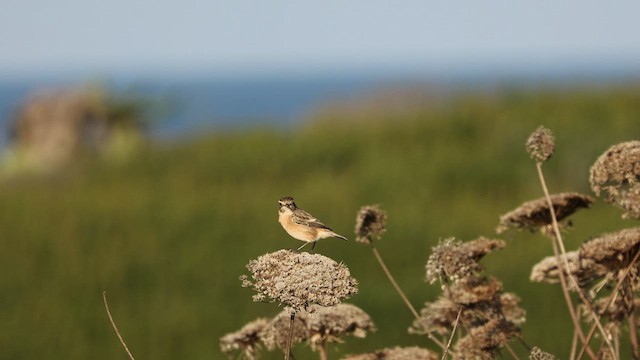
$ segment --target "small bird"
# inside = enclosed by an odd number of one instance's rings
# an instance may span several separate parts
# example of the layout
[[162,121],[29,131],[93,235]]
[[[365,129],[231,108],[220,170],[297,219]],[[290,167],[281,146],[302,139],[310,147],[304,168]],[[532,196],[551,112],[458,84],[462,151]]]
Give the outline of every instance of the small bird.
[[279,200],[279,221],[287,233],[294,238],[306,242],[297,249],[300,250],[309,243],[312,243],[312,251],[318,240],[331,237],[335,237],[344,240],[348,240],[347,238],[336,233],[317,219],[307,212],[297,207],[292,197],[284,197]]

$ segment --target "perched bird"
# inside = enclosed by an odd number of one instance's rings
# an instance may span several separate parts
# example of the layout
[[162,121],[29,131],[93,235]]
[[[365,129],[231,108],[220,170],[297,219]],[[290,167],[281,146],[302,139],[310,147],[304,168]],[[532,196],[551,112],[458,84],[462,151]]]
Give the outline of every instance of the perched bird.
[[312,243],[312,251],[318,240],[331,237],[339,238],[345,240],[349,239],[336,233],[317,219],[307,212],[297,207],[292,197],[284,197],[279,200],[279,221],[287,233],[294,238],[306,242],[297,249],[300,250],[309,243]]

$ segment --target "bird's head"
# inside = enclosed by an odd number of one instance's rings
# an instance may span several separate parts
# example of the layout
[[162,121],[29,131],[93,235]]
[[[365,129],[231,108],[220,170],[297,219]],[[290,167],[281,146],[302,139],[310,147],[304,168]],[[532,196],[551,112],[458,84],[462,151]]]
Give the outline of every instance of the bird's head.
[[288,196],[286,197],[282,197],[279,201],[279,213],[283,213],[287,211],[295,211],[296,207],[296,205],[293,198]]

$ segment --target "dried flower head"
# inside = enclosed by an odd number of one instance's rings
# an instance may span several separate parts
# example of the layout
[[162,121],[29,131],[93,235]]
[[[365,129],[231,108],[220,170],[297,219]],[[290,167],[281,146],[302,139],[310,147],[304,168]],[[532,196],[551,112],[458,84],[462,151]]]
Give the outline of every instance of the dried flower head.
[[[598,299],[593,303],[593,307],[596,313],[602,317],[605,317],[611,321],[620,323],[625,320],[637,309],[640,304],[640,299],[634,299],[632,291],[626,291],[622,294],[618,294],[610,305],[605,308],[605,306],[609,300],[608,297]],[[582,314],[587,321],[591,321],[593,320],[591,312],[582,305],[580,308]]]
[[499,298],[500,308],[503,315],[507,321],[517,326],[523,325],[526,321],[526,310],[520,307],[520,298],[516,294],[512,293],[502,293]]
[[454,238],[450,238],[440,241],[439,245],[432,248],[432,252],[426,265],[426,280],[431,283],[440,280],[448,282],[456,282],[467,277],[477,275],[482,269],[478,262],[481,258],[492,250],[501,248],[505,246],[505,241],[482,238],[465,243]]
[[637,252],[640,251],[640,227],[621,230],[617,232],[605,234],[592,239],[583,244],[580,249],[580,257],[584,259],[589,259],[605,267],[610,271],[617,271],[626,268]]
[[368,206],[363,206],[357,214],[355,227],[356,241],[362,243],[370,245],[372,244],[374,240],[379,240],[386,231],[387,216],[385,211],[380,209],[379,205],[370,205]]
[[220,340],[220,344],[221,350],[231,358],[232,354],[237,351],[241,351],[241,356],[249,360],[253,360],[256,359],[260,344],[260,338],[259,334],[268,323],[268,319],[263,318],[259,318],[245,325],[238,331],[224,335]]
[[[552,221],[548,205],[545,197],[540,198],[524,203],[517,208],[501,216],[499,225],[496,229],[496,233],[502,233],[510,229],[527,229],[533,232],[537,230],[551,225]],[[559,194],[550,195],[557,221],[560,222],[567,218],[578,210],[589,207],[593,201],[591,197],[577,193],[559,193]]]
[[342,300],[358,293],[357,282],[350,274],[349,270],[346,266],[320,254],[299,253],[288,250],[280,250],[273,253],[269,253],[249,262],[247,266],[253,277],[249,279],[246,275],[241,278],[244,287],[250,287],[258,293],[253,297],[254,301],[276,301],[288,305],[295,311],[305,308],[311,304],[317,304],[323,306],[331,306],[339,304]]
[[547,161],[554,153],[555,145],[555,140],[551,130],[541,126],[531,134],[526,143],[526,148],[531,158],[540,163]]
[[438,360],[439,358],[438,354],[430,350],[418,347],[395,347],[393,348],[388,348],[375,351],[370,353],[355,355],[349,355],[341,359],[343,360]]
[[[260,331],[259,336],[269,351],[272,351],[278,348],[285,350],[290,329],[290,319],[291,313],[287,310],[283,310],[277,315]],[[292,345],[308,340],[309,334],[307,327],[307,320],[308,314],[303,311],[302,312],[296,313],[293,326]]]
[[[607,269],[593,260],[586,258],[581,258],[579,251],[571,251],[566,253],[570,271],[573,276],[581,287],[603,276],[607,273]],[[533,282],[551,283],[554,284],[560,282],[559,275],[559,267],[566,275],[566,270],[564,265],[564,261],[560,258],[560,267],[555,256],[547,256],[532,268],[530,279]]]
[[509,339],[519,334],[519,329],[509,322],[499,317],[493,317],[481,325],[470,328],[468,334],[459,340],[456,345],[456,352],[460,355],[462,359],[486,359],[484,358],[492,359],[492,353],[505,345]]
[[555,356],[549,353],[545,352],[539,348],[534,346],[531,350],[530,354],[529,355],[529,360],[556,360]]
[[590,173],[590,182],[592,190],[599,196],[604,191],[606,201],[610,203],[616,204],[627,211],[623,216],[629,218],[640,219],[640,184],[638,180],[640,179],[640,141],[630,141],[614,145],[610,148],[598,158],[591,168]]
[[312,348],[319,344],[329,342],[341,342],[341,336],[350,335],[360,338],[366,337],[367,333],[371,331],[375,331],[375,326],[370,316],[357,306],[349,304],[340,304],[332,307],[319,307],[311,314],[307,318],[307,327],[309,334],[309,341]]
[[[450,334],[457,316],[460,306],[449,299],[445,297],[440,297],[434,302],[427,302],[420,312],[420,316],[412,322],[412,326],[407,330],[411,334],[417,334],[421,335],[434,332],[445,336]],[[463,319],[465,314],[464,313],[460,315]]]
[[494,300],[502,290],[502,283],[495,278],[477,277],[469,277],[450,285],[445,290],[447,293],[447,297],[457,304],[464,305],[470,305],[482,302],[488,302]]

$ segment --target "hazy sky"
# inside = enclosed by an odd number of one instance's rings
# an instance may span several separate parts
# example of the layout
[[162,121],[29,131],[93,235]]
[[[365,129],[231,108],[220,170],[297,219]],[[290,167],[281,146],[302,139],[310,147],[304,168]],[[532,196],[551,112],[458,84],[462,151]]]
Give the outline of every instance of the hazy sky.
[[129,72],[180,74],[211,73],[238,73],[268,71],[314,71],[345,68],[389,68],[501,64],[509,66],[608,63],[640,64],[640,1],[576,1],[546,0],[524,1],[513,0],[497,1],[468,0],[452,1],[385,1],[379,0],[257,1],[231,0],[227,1],[101,0],[1,0],[0,23],[0,76],[15,74],[37,75],[60,71],[83,74]]

